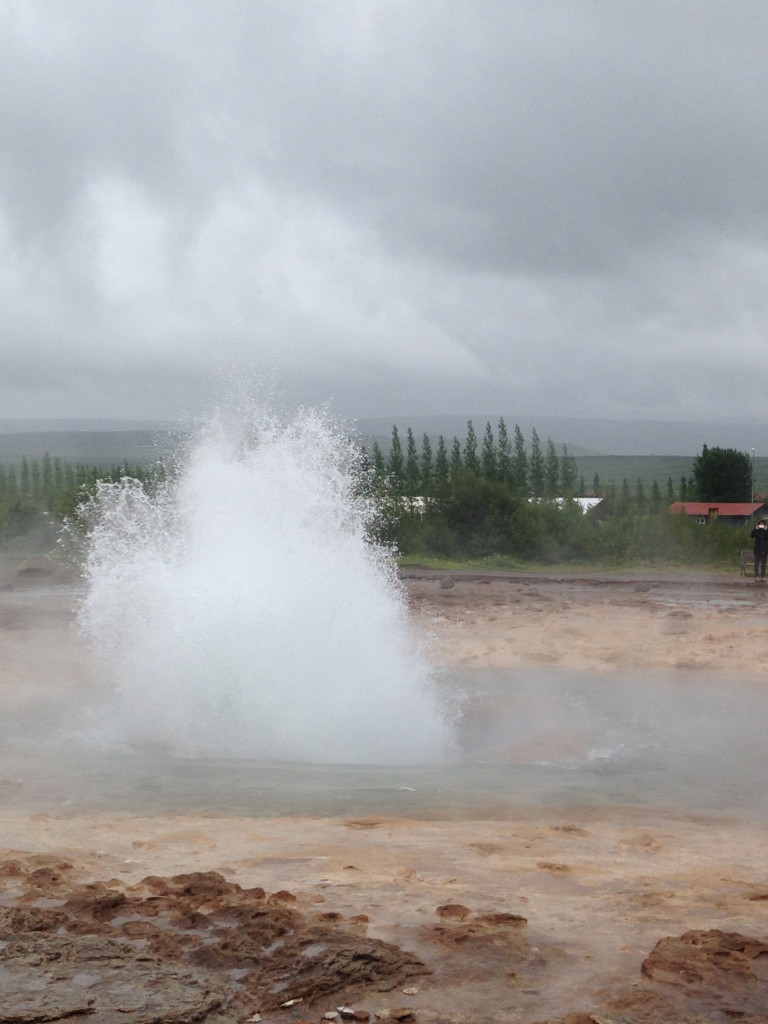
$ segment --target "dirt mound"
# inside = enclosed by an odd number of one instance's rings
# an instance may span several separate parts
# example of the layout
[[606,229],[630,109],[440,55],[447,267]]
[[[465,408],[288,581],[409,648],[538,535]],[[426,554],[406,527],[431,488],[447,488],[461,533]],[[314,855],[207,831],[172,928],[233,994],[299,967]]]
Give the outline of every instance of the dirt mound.
[[614,995],[596,1011],[571,1014],[557,1020],[538,1024],[713,1024],[725,1024],[737,1020],[744,1024],[768,1024],[768,944],[759,938],[713,929],[689,931],[680,936],[660,939],[642,963],[641,973],[646,982],[632,992]]
[[0,1022],[37,1022],[84,1014],[95,1024],[203,1021],[207,1024],[224,1024],[250,1014],[277,1009],[292,1000],[308,1003],[343,991],[346,1001],[362,988],[387,991],[428,970],[421,960],[396,946],[358,934],[359,922],[347,923],[338,914],[319,923],[296,908],[296,897],[285,891],[269,894],[260,888],[245,889],[212,871],[146,879],[128,888],[115,881],[79,885],[71,879],[72,865],[67,862],[36,867],[32,861],[10,860],[0,866],[0,876],[8,887],[0,911]]
[[676,938],[665,938],[659,941],[642,965],[642,974],[658,985],[675,989],[675,1000],[683,1007],[721,1015],[723,1019],[768,1023],[768,943],[750,936],[714,929],[705,931],[691,930]]

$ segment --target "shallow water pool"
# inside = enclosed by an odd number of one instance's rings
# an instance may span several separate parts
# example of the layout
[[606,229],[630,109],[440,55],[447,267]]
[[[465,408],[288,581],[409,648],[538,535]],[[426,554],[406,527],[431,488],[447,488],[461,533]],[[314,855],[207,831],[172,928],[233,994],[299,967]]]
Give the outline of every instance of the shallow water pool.
[[157,814],[368,816],[389,815],[426,819],[508,818],[518,807],[565,805],[596,807],[619,805],[768,818],[766,727],[768,723],[768,690],[753,682],[709,677],[653,674],[589,675],[551,671],[506,671],[484,669],[443,675],[439,686],[459,707],[454,755],[442,763],[406,765],[310,764],[226,758],[177,758],[158,748],[135,750],[104,748],[82,734],[82,709],[74,709],[65,698],[5,716],[0,726],[0,804],[53,814],[100,811]]

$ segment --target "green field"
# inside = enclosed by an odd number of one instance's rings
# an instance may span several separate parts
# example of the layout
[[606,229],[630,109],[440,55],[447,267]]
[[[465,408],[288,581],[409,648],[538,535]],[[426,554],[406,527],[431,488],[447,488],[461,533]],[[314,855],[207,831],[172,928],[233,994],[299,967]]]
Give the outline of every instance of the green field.
[[[597,455],[593,456],[577,456],[575,461],[584,480],[587,491],[591,491],[594,475],[597,471],[602,487],[612,482],[619,487],[625,478],[632,489],[639,478],[647,491],[653,480],[657,480],[664,495],[666,482],[671,477],[676,492],[678,491],[681,477],[685,476],[690,483],[692,476],[693,458],[678,456],[624,456]],[[755,495],[768,493],[768,458],[756,457],[754,461],[754,491]]]
[[672,478],[675,491],[679,488],[681,477],[691,478],[693,462],[692,458],[681,456],[637,456],[592,455],[575,457],[579,473],[583,477],[587,491],[591,493],[594,476],[597,472],[602,488],[613,483],[619,488],[625,478],[632,489],[638,480],[641,480],[646,490],[656,479],[664,494],[667,479]]

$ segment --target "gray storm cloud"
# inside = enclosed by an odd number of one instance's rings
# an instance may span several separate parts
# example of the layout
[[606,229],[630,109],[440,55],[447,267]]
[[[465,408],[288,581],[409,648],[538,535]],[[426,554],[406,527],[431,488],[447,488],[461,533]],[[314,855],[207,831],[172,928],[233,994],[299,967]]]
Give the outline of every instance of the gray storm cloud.
[[212,375],[222,366],[262,364],[302,401],[330,401],[349,415],[492,411],[676,418],[762,414],[768,358],[763,338],[768,290],[768,86],[762,68],[768,9],[759,2],[579,0],[496,3],[364,0],[169,3],[7,0],[0,8],[0,377],[5,415],[175,416],[207,403]]

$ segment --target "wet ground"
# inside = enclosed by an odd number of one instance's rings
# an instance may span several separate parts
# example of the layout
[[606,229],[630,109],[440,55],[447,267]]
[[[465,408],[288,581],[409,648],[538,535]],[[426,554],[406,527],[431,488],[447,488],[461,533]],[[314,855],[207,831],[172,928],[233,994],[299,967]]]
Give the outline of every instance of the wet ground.
[[[241,888],[290,893],[313,926],[322,913],[341,928],[410,952],[432,972],[385,991],[371,984],[281,1009],[249,1003],[275,1021],[316,1020],[350,998],[365,1013],[408,1008],[421,1020],[534,1022],[576,1011],[596,1013],[600,1020],[661,1021],[667,1011],[632,1008],[631,999],[675,995],[676,989],[643,974],[643,965],[659,940],[695,929],[764,937],[768,931],[765,861],[765,632],[756,586],[736,579],[700,586],[698,581],[622,581],[616,584],[508,579],[500,582],[462,581],[443,591],[438,580],[413,581],[412,597],[442,646],[446,689],[466,692],[459,758],[442,765],[389,768],[175,759],[160,751],[97,750],[70,735],[83,709],[104,698],[71,625],[72,591],[55,587],[0,593],[3,717],[0,822],[5,848],[3,883],[5,903],[57,910],[48,900],[70,902],[84,886],[114,902],[102,905],[103,925],[113,927],[121,898],[148,899],[146,876],[163,876],[167,895],[177,874],[214,871]],[[751,976],[748,955],[715,947],[720,962],[732,962],[752,1001],[697,1008],[707,1021],[764,1021],[753,1000],[768,995],[762,975]],[[79,997],[92,968],[79,961],[69,990]],[[78,911],[68,903],[84,936],[94,913]]]

